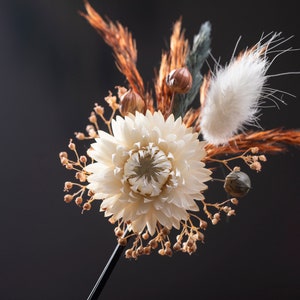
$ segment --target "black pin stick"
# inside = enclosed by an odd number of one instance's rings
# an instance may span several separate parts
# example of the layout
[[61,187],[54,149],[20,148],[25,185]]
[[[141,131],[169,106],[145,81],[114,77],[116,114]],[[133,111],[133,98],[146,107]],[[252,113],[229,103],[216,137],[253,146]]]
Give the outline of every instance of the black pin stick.
[[[112,272],[118,261],[126,246],[122,246],[118,244],[117,245],[111,256],[93,288],[88,297],[87,300],[98,300],[104,287]],[[125,237],[128,232],[127,228],[123,236]]]

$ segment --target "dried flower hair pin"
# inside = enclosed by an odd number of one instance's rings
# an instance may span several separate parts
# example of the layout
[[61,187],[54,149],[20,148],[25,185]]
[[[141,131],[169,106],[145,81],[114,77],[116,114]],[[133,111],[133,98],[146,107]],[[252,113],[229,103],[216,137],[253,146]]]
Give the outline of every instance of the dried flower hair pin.
[[[177,251],[193,254],[204,239],[203,232],[209,224],[215,225],[226,216],[234,216],[238,198],[246,195],[251,187],[250,177],[244,171],[248,168],[258,172],[266,160],[265,154],[281,153],[290,145],[300,146],[300,132],[296,130],[273,129],[265,131],[248,131],[246,126],[256,124],[262,100],[268,98],[275,101],[282,101],[276,96],[277,92],[265,84],[271,75],[267,74],[268,68],[279,55],[289,50],[276,50],[285,40],[277,33],[266,35],[255,45],[236,56],[224,67],[219,66],[207,76],[203,77],[200,71],[210,52],[210,23],[203,23],[190,48],[181,28],[181,19],[175,23],[170,41],[170,51],[162,53],[161,64],[155,78],[154,97],[145,87],[141,76],[136,67],[137,55],[136,45],[130,33],[118,22],[106,21],[86,2],[87,13],[81,13],[112,49],[119,70],[126,78],[128,87],[117,86],[117,97],[111,93],[104,98],[111,111],[109,119],[104,112],[104,107],[96,104],[89,118],[91,124],[87,126],[87,133],[77,132],[76,137],[80,140],[93,140],[86,155],[80,156],[73,141],[68,144],[74,158],[66,152],[61,152],[59,156],[63,166],[75,172],[76,182],[65,182],[65,202],[74,201],[83,211],[89,211],[95,202],[100,203],[100,209],[115,227],[115,234],[119,244],[128,248],[125,253],[126,258],[135,258],[156,251],[161,255],[170,256]],[[213,180],[213,171],[223,165],[228,171],[222,182],[228,197],[219,202],[206,201],[203,194],[207,187],[206,183]],[[100,129],[100,121],[107,125],[107,132]],[[170,234],[174,229],[177,234],[173,240]]]

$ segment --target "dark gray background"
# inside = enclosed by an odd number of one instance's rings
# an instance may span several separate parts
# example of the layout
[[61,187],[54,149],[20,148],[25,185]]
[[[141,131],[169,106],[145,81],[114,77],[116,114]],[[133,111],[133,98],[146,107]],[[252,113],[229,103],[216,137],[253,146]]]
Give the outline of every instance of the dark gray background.
[[[100,102],[115,85],[125,85],[124,77],[117,72],[110,49],[78,13],[84,6],[81,0],[50,1],[18,0],[5,1],[0,0],[0,58],[1,106],[0,110],[1,134],[1,213],[0,298],[21,300],[62,299],[79,300],[87,297],[116,244],[112,227],[95,206],[92,211],[83,215],[75,205],[63,203],[63,183],[72,175],[60,166],[57,154],[66,148],[68,140],[76,130],[84,130],[88,116],[95,102]],[[300,258],[299,231],[299,149],[292,149],[287,154],[270,157],[261,174],[252,173],[253,189],[240,203],[237,216],[206,231],[206,242],[195,255],[176,254],[171,259],[155,254],[132,261],[121,258],[100,299],[251,299],[295,299],[300,296],[299,277]],[[90,3],[102,14],[127,26],[137,41],[139,53],[138,67],[145,81],[152,87],[153,69],[159,66],[161,51],[167,47],[173,23],[181,16],[190,42],[204,21],[210,20],[212,24],[212,53],[224,63],[229,59],[239,36],[243,35],[239,49],[257,42],[262,32],[282,31],[284,36],[296,35],[285,47],[300,48],[299,14],[295,1],[159,1],[94,1]],[[289,106],[280,106],[280,111],[274,108],[266,109],[261,119],[262,126],[267,129],[274,127],[299,128],[300,95],[299,74],[271,79],[271,86],[293,93],[298,98],[284,97]],[[270,69],[271,74],[300,70],[299,52],[284,54]],[[208,191],[207,198],[221,201],[226,195],[219,189]]]

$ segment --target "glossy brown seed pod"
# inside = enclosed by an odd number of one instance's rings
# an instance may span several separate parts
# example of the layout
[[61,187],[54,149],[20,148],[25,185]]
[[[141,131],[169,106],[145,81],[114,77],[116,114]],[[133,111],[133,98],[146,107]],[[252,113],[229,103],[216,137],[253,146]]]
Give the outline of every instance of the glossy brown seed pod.
[[167,75],[166,79],[166,83],[168,87],[169,87],[171,91],[176,93],[183,94],[187,93],[191,88],[192,86],[192,77],[189,71],[186,67],[175,69],[174,69]]
[[125,116],[129,113],[130,113],[134,114],[136,111],[141,112],[143,112],[145,106],[145,102],[143,100],[140,95],[135,92],[131,90],[130,90],[126,92],[120,97],[120,105],[119,110],[120,108],[120,113],[124,116]]
[[251,182],[249,177],[246,173],[239,171],[233,171],[227,175],[225,179],[224,188],[227,193],[234,197],[242,197],[246,195],[249,191],[251,188]]

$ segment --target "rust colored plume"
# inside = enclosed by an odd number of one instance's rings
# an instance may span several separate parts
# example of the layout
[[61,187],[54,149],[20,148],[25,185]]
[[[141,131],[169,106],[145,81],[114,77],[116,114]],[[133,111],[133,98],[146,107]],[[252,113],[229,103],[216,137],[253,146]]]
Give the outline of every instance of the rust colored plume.
[[106,21],[95,11],[87,1],[85,1],[85,6],[87,13],[80,13],[101,36],[106,43],[112,48],[115,58],[117,67],[120,71],[126,78],[131,88],[140,95],[144,98],[145,96],[145,91],[144,84],[142,78],[139,73],[136,66],[137,58],[137,50],[135,41],[132,37],[131,33],[118,22],[114,23],[110,20]]
[[285,130],[278,128],[271,130],[241,134],[237,135],[230,139],[229,144],[216,147],[210,144],[206,146],[207,154],[207,159],[214,157],[223,155],[228,154],[237,154],[242,153],[252,147],[258,147],[260,152],[267,153],[278,153],[286,151],[288,146],[300,146],[300,130]]

